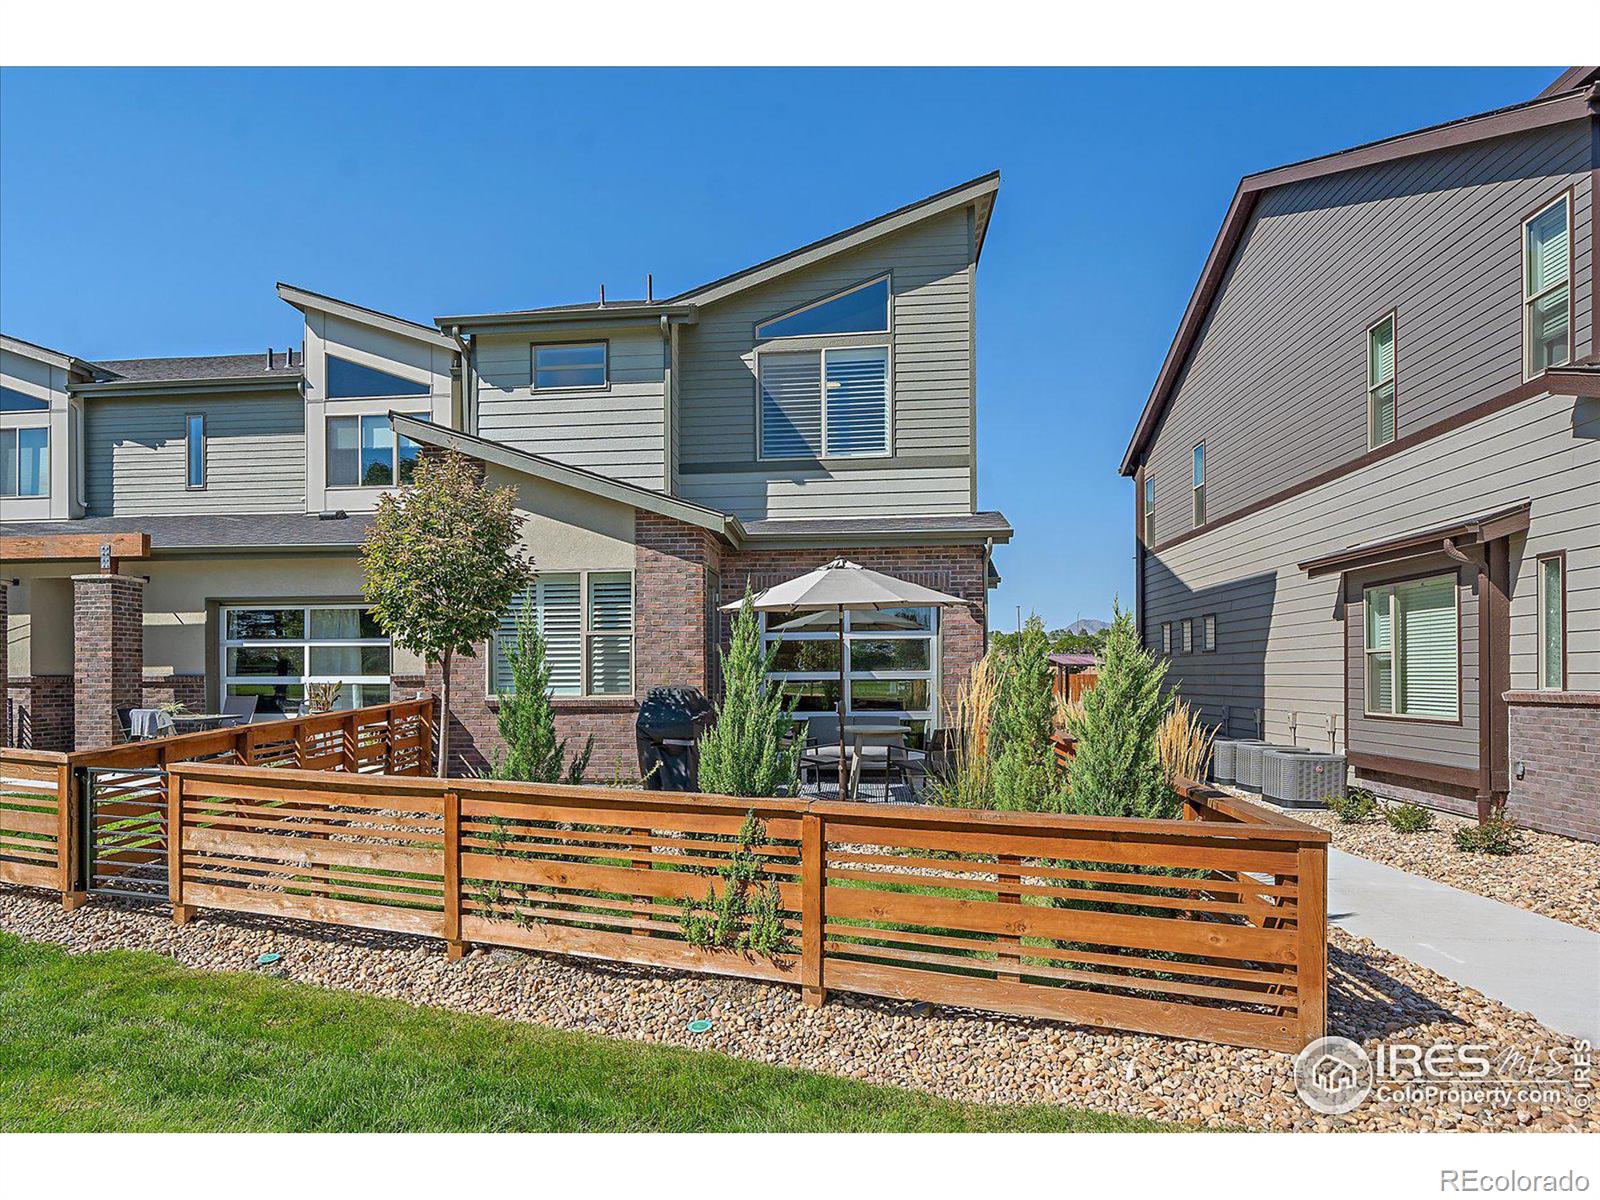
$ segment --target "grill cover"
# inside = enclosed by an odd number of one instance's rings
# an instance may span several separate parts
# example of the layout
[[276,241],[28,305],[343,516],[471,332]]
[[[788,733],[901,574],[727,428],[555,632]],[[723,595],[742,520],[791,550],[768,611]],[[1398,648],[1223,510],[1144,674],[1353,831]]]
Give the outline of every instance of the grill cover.
[[688,792],[697,790],[698,762],[697,742],[715,718],[713,708],[704,694],[694,687],[655,687],[647,693],[641,705],[636,722],[636,739],[640,770],[647,790]]

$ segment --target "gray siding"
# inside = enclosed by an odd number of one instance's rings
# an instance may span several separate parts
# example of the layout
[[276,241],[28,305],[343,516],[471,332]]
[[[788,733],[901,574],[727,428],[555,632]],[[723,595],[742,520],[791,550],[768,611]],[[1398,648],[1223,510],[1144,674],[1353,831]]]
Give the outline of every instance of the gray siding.
[[[181,398],[108,398],[88,404],[85,426],[88,513],[92,516],[145,514],[305,512],[306,505],[306,441],[304,401],[293,392]],[[185,463],[185,417],[193,412],[205,414],[207,443],[206,484],[204,490],[187,490]]]
[[[528,335],[481,335],[477,342],[478,400],[478,432],[485,438],[644,487],[663,490],[666,465],[666,436],[664,418],[664,357],[658,324],[654,323],[578,330],[570,328],[533,338]],[[609,342],[609,386],[604,389],[535,392],[531,386],[532,342],[577,342],[603,339]]]
[[[1218,614],[1217,652],[1173,657],[1170,680],[1215,723],[1228,722],[1234,735],[1249,733],[1255,709],[1264,709],[1268,740],[1289,741],[1291,716],[1298,714],[1298,740],[1302,745],[1326,746],[1326,718],[1337,718],[1340,748],[1345,744],[1344,634],[1337,577],[1308,579],[1296,563],[1344,547],[1418,530],[1524,500],[1532,501],[1530,530],[1511,541],[1511,687],[1529,691],[1536,685],[1536,557],[1558,550],[1567,551],[1568,653],[1569,686],[1576,691],[1600,691],[1600,400],[1543,395],[1530,399],[1145,558],[1144,633],[1156,645],[1161,622]],[[1405,742],[1419,760],[1430,751],[1425,736]]]
[[1536,207],[1574,188],[1576,358],[1591,353],[1591,122],[1580,122],[1281,187],[1262,196],[1154,438],[1145,470],[1155,478],[1157,543],[1192,529],[1190,455],[1195,442],[1207,443],[1207,517],[1212,520],[1366,453],[1366,328],[1392,308],[1397,310],[1398,429],[1402,437],[1516,386],[1522,380],[1521,223]]
[[[972,334],[974,316],[969,274],[973,250],[966,211],[935,217],[813,266],[706,307],[682,335],[681,494],[697,502],[727,508],[745,518],[971,512]],[[757,462],[754,326],[761,321],[886,272],[891,273],[893,298],[892,381],[892,456],[865,470]]]

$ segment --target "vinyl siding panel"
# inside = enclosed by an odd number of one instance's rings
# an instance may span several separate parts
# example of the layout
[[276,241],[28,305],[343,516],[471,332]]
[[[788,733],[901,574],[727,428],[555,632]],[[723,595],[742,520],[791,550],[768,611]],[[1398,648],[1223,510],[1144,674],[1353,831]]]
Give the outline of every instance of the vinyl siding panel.
[[1576,358],[1591,353],[1591,123],[1579,122],[1281,187],[1262,196],[1150,447],[1147,470],[1155,478],[1158,543],[1191,529],[1189,453],[1202,437],[1207,445],[1207,510],[1213,520],[1367,452],[1365,329],[1392,308],[1397,314],[1397,405],[1399,437],[1434,423],[1517,385],[1522,380],[1521,223],[1536,207],[1573,189]]
[[[90,516],[149,514],[306,512],[306,438],[304,402],[296,392],[187,397],[103,399],[88,404],[85,425],[88,512]],[[185,416],[204,413],[206,432],[206,487],[195,491],[186,489]]]
[[[1218,651],[1172,658],[1170,681],[1214,723],[1225,725],[1235,736],[1253,734],[1255,710],[1264,710],[1267,739],[1289,742],[1292,719],[1300,745],[1328,747],[1328,718],[1336,720],[1339,749],[1347,745],[1344,686],[1345,635],[1337,577],[1308,579],[1295,564],[1319,554],[1429,527],[1524,500],[1532,501],[1530,530],[1511,541],[1511,685],[1514,690],[1535,687],[1536,629],[1535,558],[1558,548],[1568,552],[1568,682],[1573,690],[1600,690],[1600,400],[1545,396],[1524,402],[1145,558],[1143,626],[1148,645],[1159,645],[1160,623],[1217,613]],[[1459,765],[1462,759],[1433,732],[1415,730],[1393,742],[1414,759]],[[1463,686],[1463,711],[1476,704],[1471,680]]]
[[478,429],[482,437],[637,485],[663,491],[666,465],[666,433],[664,417],[665,359],[658,325],[606,327],[539,337],[541,343],[605,340],[609,341],[609,386],[603,389],[534,391],[531,385],[533,338],[526,335],[485,335],[478,337],[476,363],[479,379]]
[[[958,211],[936,217],[703,309],[699,321],[682,332],[681,491],[685,498],[720,507],[727,499],[741,517],[971,512],[971,474],[965,469],[959,490],[946,486],[947,468],[931,468],[925,459],[971,458],[973,302],[968,271],[972,252],[967,213]],[[755,324],[886,273],[891,275],[893,333],[891,343],[892,451],[882,470],[829,470],[827,464],[797,471],[778,461],[757,466]],[[907,497],[908,476],[924,494]]]

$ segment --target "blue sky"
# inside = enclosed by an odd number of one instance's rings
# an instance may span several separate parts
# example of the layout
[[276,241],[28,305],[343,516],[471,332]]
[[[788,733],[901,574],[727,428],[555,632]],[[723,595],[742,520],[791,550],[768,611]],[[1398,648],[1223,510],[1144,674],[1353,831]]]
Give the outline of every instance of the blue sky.
[[1002,189],[979,275],[980,505],[1005,511],[1018,535],[996,558],[1003,577],[992,621],[1009,628],[1018,604],[1056,624],[1109,613],[1114,596],[1131,599],[1132,489],[1115,468],[1240,174],[1529,98],[1556,74],[1551,69],[571,71],[560,70],[0,71],[0,326],[8,333],[90,358],[241,352],[299,343],[298,315],[273,294],[278,278],[414,318],[593,298],[603,280],[612,296],[641,295],[647,270],[661,295],[685,289],[996,167]]

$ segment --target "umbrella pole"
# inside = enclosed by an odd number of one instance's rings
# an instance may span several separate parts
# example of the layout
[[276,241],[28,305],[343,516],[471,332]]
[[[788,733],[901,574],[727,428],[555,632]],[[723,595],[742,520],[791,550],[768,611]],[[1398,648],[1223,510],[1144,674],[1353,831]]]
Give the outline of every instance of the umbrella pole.
[[839,723],[839,752],[838,797],[841,801],[845,798],[846,771],[845,754],[846,669],[845,658],[844,610],[841,605],[838,611],[839,619]]

